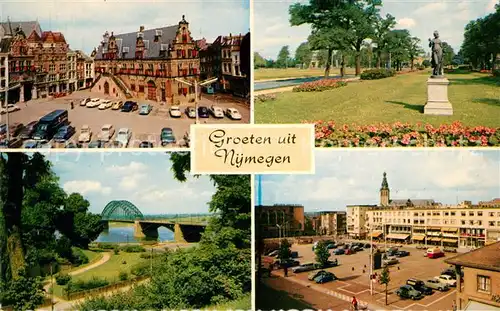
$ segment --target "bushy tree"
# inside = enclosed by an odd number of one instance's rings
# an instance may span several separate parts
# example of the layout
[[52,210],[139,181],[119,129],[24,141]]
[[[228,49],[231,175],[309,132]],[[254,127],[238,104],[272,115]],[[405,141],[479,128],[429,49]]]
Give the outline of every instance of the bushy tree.
[[297,48],[295,52],[295,61],[303,67],[308,67],[311,61],[312,55],[312,51],[311,51],[308,43],[306,42],[302,42]]
[[291,245],[288,239],[282,239],[280,242],[280,244],[278,252],[278,257],[281,262],[288,260],[291,256]]
[[279,52],[276,61],[276,65],[280,68],[288,68],[290,63],[290,54],[289,47],[288,45],[282,47]]
[[266,61],[258,52],[254,52],[254,67],[255,69],[265,67],[266,65]]
[[315,249],[316,261],[323,266],[327,264],[328,260],[329,260],[330,254],[327,248],[326,242],[324,241],[319,241]]
[[21,270],[15,279],[7,283],[0,284],[0,301],[5,305],[10,305],[16,310],[35,310],[44,300],[44,292],[42,280],[40,277],[30,277],[25,270]]
[[390,274],[389,267],[387,264],[383,269],[383,270],[380,277],[380,283],[385,285],[385,305],[387,305],[388,304],[387,299],[387,294],[388,286],[390,282]]

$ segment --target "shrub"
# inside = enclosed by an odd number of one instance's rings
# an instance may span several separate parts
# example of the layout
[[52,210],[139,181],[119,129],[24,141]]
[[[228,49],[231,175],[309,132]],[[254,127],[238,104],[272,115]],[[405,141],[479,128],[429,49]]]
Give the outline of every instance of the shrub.
[[360,78],[362,80],[370,80],[381,79],[391,77],[395,75],[396,71],[393,69],[369,69],[371,70],[366,70],[361,73]]
[[115,255],[118,255],[120,250],[119,249],[117,246],[115,249],[114,247],[114,251],[113,249]]
[[140,263],[133,265],[130,271],[132,272],[130,273],[136,276],[144,276],[149,274],[151,270],[150,269],[150,265],[147,263]]
[[128,275],[129,276],[127,272],[123,271],[121,273],[120,271],[119,277],[120,281],[124,281],[128,279]]
[[81,249],[77,248],[72,248],[72,260],[71,260],[74,265],[78,265],[87,264],[89,261],[89,259]]
[[464,126],[459,122],[455,122],[449,125],[445,124],[435,127],[429,124],[423,125],[418,123],[414,125],[397,122],[393,124],[381,124],[365,126],[354,125],[350,126],[349,125],[337,126],[334,121],[327,122],[319,121],[315,122],[315,138],[317,147],[406,147],[444,147],[448,146],[452,147],[481,146],[500,146],[500,128],[490,128],[481,126],[473,127],[468,127]]
[[67,274],[60,274],[55,277],[57,285],[65,285],[69,282],[71,281],[71,276]]
[[343,80],[335,79],[323,79],[321,80],[320,80],[308,82],[303,83],[293,88],[293,92],[319,92],[333,89],[348,85],[347,84],[347,82]]
[[146,250],[145,248],[139,245],[129,245],[121,248],[121,250],[128,253],[132,253],[145,252]]
[[418,65],[416,68],[419,70],[425,70],[426,67],[422,65]]
[[500,77],[500,69],[496,69],[498,70],[494,70],[492,73],[494,77]]
[[276,95],[274,94],[263,94],[255,97],[255,101],[262,102],[272,101],[276,100]]
[[109,285],[109,281],[105,279],[97,278],[98,277],[94,277],[88,281],[79,280],[77,281],[72,281],[68,282],[65,289],[66,293],[72,293],[89,290],[92,289],[102,287]]
[[108,250],[112,250],[119,247],[117,244],[111,243],[98,243],[97,246],[98,248]]
[[140,258],[146,259],[150,259],[153,255],[149,252],[145,253],[140,254]]

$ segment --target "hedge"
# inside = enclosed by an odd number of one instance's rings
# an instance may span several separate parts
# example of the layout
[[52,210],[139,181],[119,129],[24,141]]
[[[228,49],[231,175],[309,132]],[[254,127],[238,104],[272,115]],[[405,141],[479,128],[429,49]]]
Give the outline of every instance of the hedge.
[[393,69],[369,69],[371,70],[366,70],[361,73],[360,78],[362,80],[370,80],[381,79],[391,77],[395,75],[396,71]]

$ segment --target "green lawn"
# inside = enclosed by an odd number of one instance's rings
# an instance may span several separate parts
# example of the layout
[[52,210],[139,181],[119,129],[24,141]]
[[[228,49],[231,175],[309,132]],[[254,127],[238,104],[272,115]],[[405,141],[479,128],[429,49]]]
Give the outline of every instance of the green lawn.
[[[280,68],[261,68],[254,71],[254,77],[255,81],[260,80],[283,79],[288,78],[309,77],[324,76],[324,68],[309,69],[287,68],[288,69]],[[340,74],[340,68],[331,68],[330,73],[331,76],[335,76]],[[354,74],[355,70],[354,68],[347,68],[346,71],[347,74]]]
[[213,306],[205,307],[207,308],[202,308],[202,310],[251,310],[252,308],[251,294],[249,293],[239,299],[229,302],[226,303]]
[[339,124],[355,124],[366,125],[378,123],[393,123],[397,121],[413,123],[421,122],[436,125],[453,122],[457,120],[468,126],[483,126],[500,127],[500,79],[492,77],[486,74],[475,73],[447,74],[450,84],[448,91],[449,99],[453,106],[454,112],[453,116],[429,116],[422,113],[427,97],[426,82],[429,76],[429,72],[420,72],[400,75],[393,77],[379,80],[351,82],[347,86],[332,90],[322,92],[306,93],[286,92],[277,94],[277,100],[254,104],[255,123],[299,123],[303,121],[332,120]]

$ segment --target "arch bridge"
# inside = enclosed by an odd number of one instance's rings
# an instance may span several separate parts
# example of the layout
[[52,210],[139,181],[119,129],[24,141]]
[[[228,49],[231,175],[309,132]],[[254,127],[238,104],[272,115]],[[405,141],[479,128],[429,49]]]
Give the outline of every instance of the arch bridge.
[[199,242],[201,238],[201,234],[204,230],[207,224],[204,222],[194,221],[192,217],[184,217],[180,218],[174,217],[165,218],[157,217],[145,217],[141,211],[136,206],[130,202],[125,200],[115,200],[110,202],[105,206],[101,215],[101,221],[106,223],[113,222],[134,223],[134,237],[139,238],[158,239],[158,228],[163,226],[174,232],[174,240],[177,242]]

